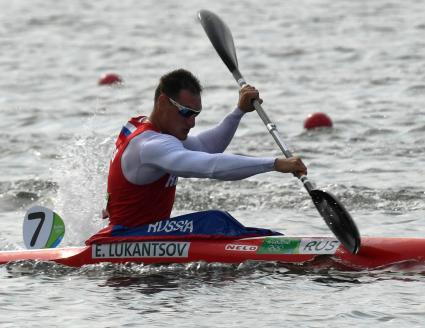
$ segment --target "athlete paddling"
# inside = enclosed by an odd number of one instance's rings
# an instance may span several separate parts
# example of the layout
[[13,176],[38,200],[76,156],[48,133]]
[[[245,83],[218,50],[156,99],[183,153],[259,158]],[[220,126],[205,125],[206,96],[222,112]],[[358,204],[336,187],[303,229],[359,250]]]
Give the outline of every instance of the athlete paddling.
[[242,117],[247,113],[255,110],[252,104],[253,99],[260,100],[258,91],[253,86],[246,86],[240,90],[237,107],[216,126],[193,136],[188,134],[195,125],[196,116],[202,112],[201,96],[202,88],[197,78],[187,71],[180,68],[161,77],[155,93],[153,110],[148,117],[142,116],[131,119],[123,129],[116,143],[116,151],[111,162],[108,179],[108,201],[107,208],[110,224],[131,227],[149,224],[170,217],[174,201],[177,181],[178,177],[208,178],[222,180],[240,180],[256,174],[272,171],[304,175],[308,172],[300,158],[252,157],[223,153],[231,141]]

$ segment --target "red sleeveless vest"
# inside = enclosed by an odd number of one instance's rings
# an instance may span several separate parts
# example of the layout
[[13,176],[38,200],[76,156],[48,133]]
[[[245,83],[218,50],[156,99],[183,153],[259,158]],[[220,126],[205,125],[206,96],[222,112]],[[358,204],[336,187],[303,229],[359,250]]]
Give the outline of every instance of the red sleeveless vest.
[[165,218],[169,218],[171,213],[175,197],[177,177],[166,174],[156,181],[146,185],[137,185],[130,182],[124,176],[121,165],[121,161],[122,155],[128,144],[134,137],[148,130],[159,131],[151,122],[143,122],[138,124],[137,128],[125,139],[118,139],[116,145],[117,147],[115,155],[110,164],[107,189],[108,193],[108,201],[107,208],[111,225],[121,225],[129,227],[133,227],[158,221]]

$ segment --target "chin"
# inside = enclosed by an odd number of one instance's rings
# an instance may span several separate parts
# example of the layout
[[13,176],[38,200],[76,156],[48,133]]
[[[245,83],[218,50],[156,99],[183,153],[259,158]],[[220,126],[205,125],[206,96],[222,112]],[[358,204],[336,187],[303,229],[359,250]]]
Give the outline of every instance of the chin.
[[189,132],[188,130],[187,132],[183,132],[178,138],[178,139],[183,141],[187,139]]

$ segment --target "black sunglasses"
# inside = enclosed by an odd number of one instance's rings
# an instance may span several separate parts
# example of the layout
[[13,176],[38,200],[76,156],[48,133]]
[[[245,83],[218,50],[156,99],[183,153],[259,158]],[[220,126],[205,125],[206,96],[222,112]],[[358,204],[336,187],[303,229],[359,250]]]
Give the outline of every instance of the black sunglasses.
[[202,111],[200,110],[196,110],[182,105],[177,102],[169,97],[168,98],[171,103],[172,104],[178,108],[179,114],[186,118],[188,118],[192,116],[196,116],[195,117]]

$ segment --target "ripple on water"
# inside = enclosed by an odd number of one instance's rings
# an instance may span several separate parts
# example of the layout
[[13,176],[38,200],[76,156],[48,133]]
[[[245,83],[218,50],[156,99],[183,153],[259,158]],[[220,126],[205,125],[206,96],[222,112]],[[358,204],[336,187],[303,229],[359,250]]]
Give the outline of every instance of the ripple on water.
[[53,195],[57,192],[58,186],[56,182],[48,180],[36,179],[28,179],[26,180],[4,181],[0,181],[0,205],[4,210],[9,211],[25,209],[28,206],[41,199],[45,200],[49,195]]
[[54,278],[70,276],[93,278],[110,278],[111,286],[117,286],[131,284],[146,284],[173,281],[198,277],[211,283],[223,281],[223,279],[231,279],[246,278],[253,275],[257,277],[263,276],[278,280],[280,276],[291,275],[306,276],[319,283],[326,285],[374,283],[374,281],[393,280],[409,281],[414,280],[425,280],[425,264],[414,261],[405,261],[381,268],[370,270],[362,270],[326,256],[318,256],[313,260],[302,263],[293,263],[248,261],[236,264],[220,263],[208,263],[203,261],[184,263],[160,264],[152,264],[146,265],[139,263],[103,263],[83,266],[79,268],[69,267],[53,262],[26,260],[11,262],[1,266],[9,277],[40,276]]
[[411,86],[405,90],[405,94],[406,94],[409,96],[425,96],[425,85],[413,85],[415,86]]
[[213,180],[205,180],[200,184],[197,180],[191,181],[185,178],[179,185],[179,190],[176,196],[175,210],[196,210],[217,209],[226,210],[249,209],[260,209],[265,208],[269,209],[278,208],[284,209],[305,206],[306,202],[310,202],[308,196],[300,189],[300,185],[295,181],[286,184],[272,183],[264,181],[246,180],[230,182],[224,182]]
[[[236,182],[220,182],[213,180],[206,180],[201,184],[185,181],[180,183],[175,205],[177,210],[194,210],[219,209],[231,211],[249,209],[259,210],[264,209],[305,209],[311,207],[311,200],[297,180],[284,184],[274,181],[263,181],[247,180]],[[416,186],[403,186],[403,188],[388,188],[380,189],[356,185],[334,185],[326,187],[352,210],[380,211],[384,210],[389,213],[404,213],[425,209],[425,192]],[[237,189],[238,193],[233,192]]]
[[423,210],[425,209],[425,193],[417,187],[413,186],[411,188],[393,189],[374,189],[367,187],[354,185],[349,187],[344,186],[340,186],[338,195],[343,202],[349,204],[350,208],[371,211],[384,211],[387,213],[408,213],[412,211]]

